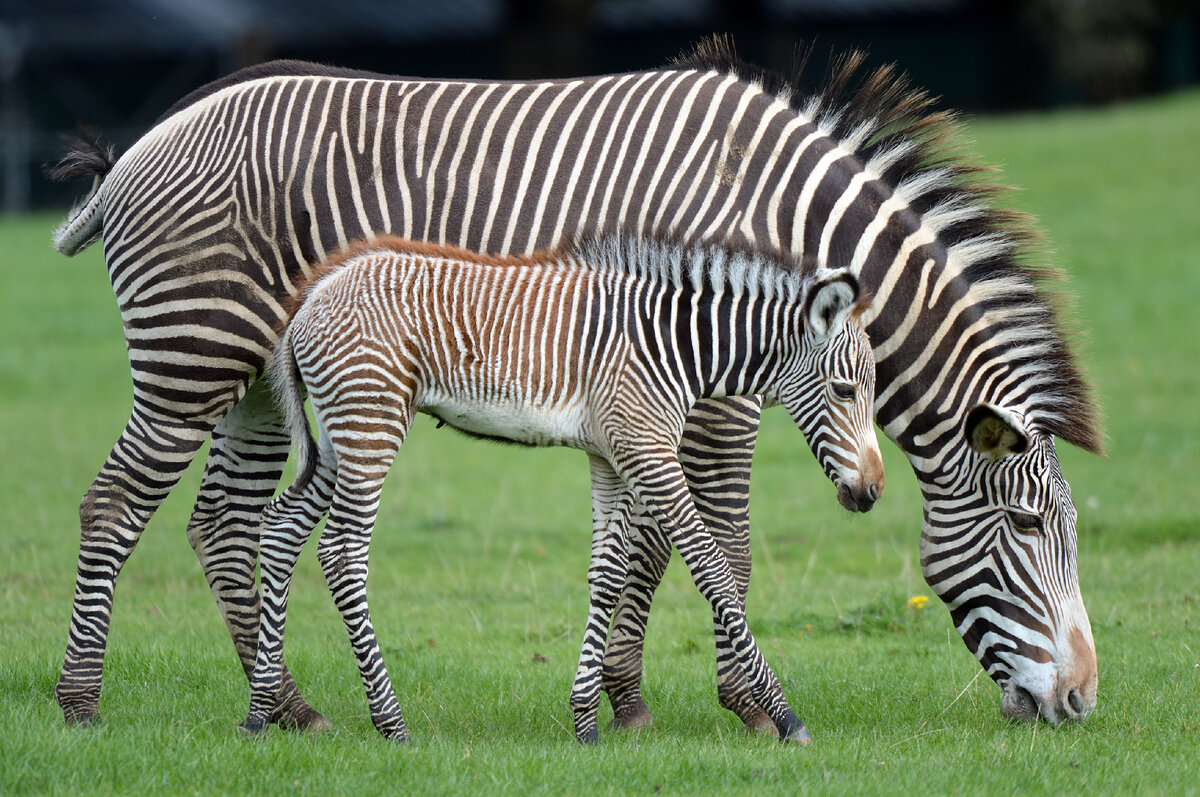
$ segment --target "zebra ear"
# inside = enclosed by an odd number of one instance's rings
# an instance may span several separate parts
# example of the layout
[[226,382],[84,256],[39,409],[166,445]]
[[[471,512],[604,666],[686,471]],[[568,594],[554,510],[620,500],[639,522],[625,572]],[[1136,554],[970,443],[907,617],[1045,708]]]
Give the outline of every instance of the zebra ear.
[[839,332],[848,314],[858,297],[859,289],[857,279],[847,269],[838,269],[819,276],[809,287],[806,298],[805,316],[816,342],[822,342]]
[[1010,455],[1022,453],[1028,448],[1029,442],[1028,434],[1019,419],[1011,412],[990,404],[978,404],[968,412],[965,424],[965,433],[971,448],[995,461]]

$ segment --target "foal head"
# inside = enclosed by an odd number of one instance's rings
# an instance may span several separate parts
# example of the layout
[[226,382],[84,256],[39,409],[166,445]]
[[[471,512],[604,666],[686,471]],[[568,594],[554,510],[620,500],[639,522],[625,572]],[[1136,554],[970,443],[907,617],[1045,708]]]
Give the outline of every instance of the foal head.
[[839,501],[847,510],[867,512],[881,495],[884,485],[884,471],[873,423],[873,407],[875,396],[875,366],[871,345],[859,317],[865,304],[858,301],[858,283],[847,270],[821,272],[806,286],[795,328],[796,339],[780,372],[776,395],[799,427],[826,474],[837,488]]

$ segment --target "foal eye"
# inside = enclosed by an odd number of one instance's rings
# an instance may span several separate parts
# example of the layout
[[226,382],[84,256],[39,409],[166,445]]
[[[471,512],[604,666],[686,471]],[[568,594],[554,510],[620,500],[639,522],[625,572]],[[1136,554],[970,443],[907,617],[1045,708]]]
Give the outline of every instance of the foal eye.
[[848,401],[854,400],[857,394],[857,390],[855,386],[848,383],[836,382],[832,384],[832,389],[836,397],[843,400]]
[[1042,523],[1041,518],[1036,515],[1018,512],[1010,512],[1010,517],[1015,527],[1020,530],[1030,532],[1042,532]]

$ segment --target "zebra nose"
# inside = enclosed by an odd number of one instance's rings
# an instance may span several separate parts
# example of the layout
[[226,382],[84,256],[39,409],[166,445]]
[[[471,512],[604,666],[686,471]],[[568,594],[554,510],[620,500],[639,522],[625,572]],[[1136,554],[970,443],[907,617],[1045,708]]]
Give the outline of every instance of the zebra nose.
[[879,488],[873,483],[866,485],[861,483],[853,486],[843,482],[838,488],[838,500],[845,509],[855,512],[868,512],[873,506],[879,494]]
[[1083,714],[1084,709],[1083,704],[1082,697],[1077,689],[1071,689],[1067,696],[1067,706],[1069,709],[1069,713],[1077,717]]

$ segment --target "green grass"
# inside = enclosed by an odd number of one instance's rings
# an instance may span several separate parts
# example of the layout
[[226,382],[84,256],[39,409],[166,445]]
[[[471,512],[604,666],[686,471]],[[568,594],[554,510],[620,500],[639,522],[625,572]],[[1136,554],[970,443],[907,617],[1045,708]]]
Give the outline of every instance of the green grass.
[[1108,416],[1109,458],[1059,449],[1080,513],[1080,578],[1096,635],[1101,671],[1099,708],[1084,725],[1058,728],[1009,724],[998,716],[999,690],[977,668],[936,599],[921,612],[905,607],[908,596],[927,593],[917,563],[920,505],[911,471],[888,445],[889,494],[868,517],[844,514],[782,412],[768,414],[754,474],[755,575],[749,609],[755,634],[817,741],[808,749],[787,749],[748,734],[716,705],[708,610],[676,561],[657,599],[648,642],[646,693],[657,723],[642,733],[605,732],[596,750],[575,745],[567,700],[585,607],[588,512],[586,464],[578,452],[523,450],[476,443],[422,421],[398,459],[375,540],[371,592],[375,623],[415,741],[397,749],[373,734],[348,644],[309,549],[301,561],[288,630],[289,662],[307,695],[336,725],[317,738],[272,731],[264,740],[243,740],[235,729],[248,705],[244,678],[183,531],[198,479],[198,464],[156,516],[122,575],[110,639],[100,728],[66,729],[51,696],[65,642],[78,540],[77,504],[126,419],[130,390],[120,324],[97,248],[69,262],[48,246],[57,215],[0,221],[0,504],[7,527],[0,535],[0,793],[69,792],[455,793],[897,792],[902,793],[1196,792],[1200,787],[1200,423],[1197,419],[1200,273],[1200,93],[1112,109],[977,121],[969,127],[979,151],[1024,190],[1008,200],[1038,215],[1077,294],[1082,350]]

